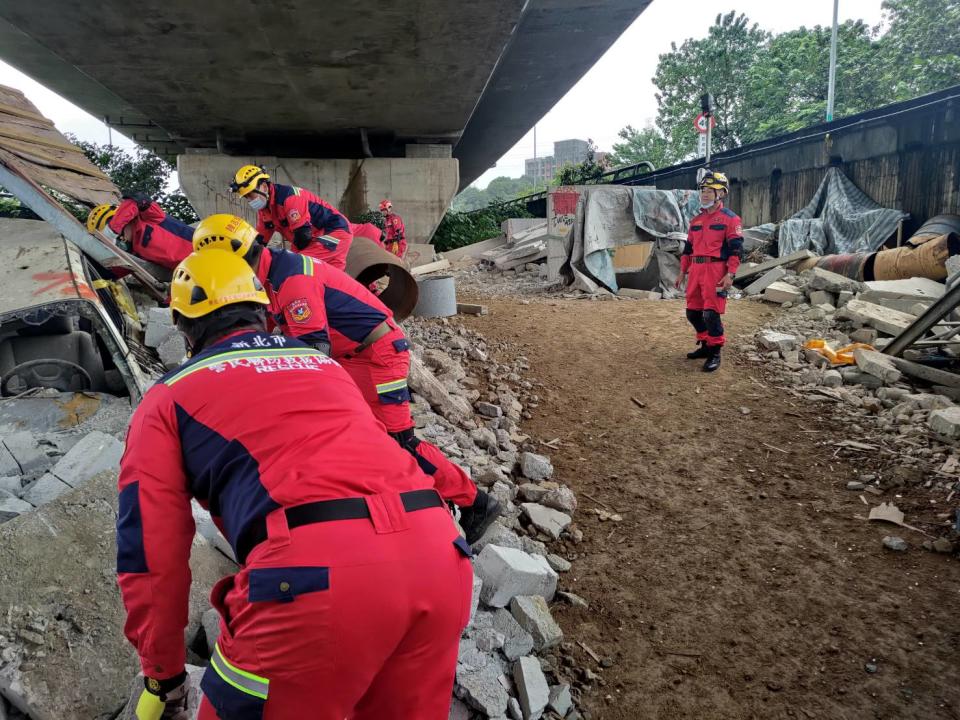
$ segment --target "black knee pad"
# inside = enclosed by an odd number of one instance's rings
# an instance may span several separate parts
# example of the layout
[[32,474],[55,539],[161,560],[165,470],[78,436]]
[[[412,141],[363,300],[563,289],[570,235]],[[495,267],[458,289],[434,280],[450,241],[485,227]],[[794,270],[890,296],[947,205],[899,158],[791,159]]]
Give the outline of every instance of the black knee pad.
[[714,337],[719,337],[724,334],[724,330],[720,314],[713,310],[704,310],[703,313],[704,320],[708,334]]

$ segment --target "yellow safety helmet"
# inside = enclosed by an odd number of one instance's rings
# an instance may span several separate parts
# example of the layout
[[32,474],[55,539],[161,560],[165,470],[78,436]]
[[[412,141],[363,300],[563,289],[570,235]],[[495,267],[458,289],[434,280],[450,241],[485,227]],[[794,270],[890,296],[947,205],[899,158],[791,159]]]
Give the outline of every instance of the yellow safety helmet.
[[91,232],[98,231],[102,231],[111,218],[116,214],[117,206],[109,204],[102,204],[93,208],[89,213],[86,222],[87,229]]
[[701,188],[709,188],[717,190],[723,190],[729,193],[729,182],[727,176],[720,172],[708,171],[701,180],[698,187]]
[[268,305],[269,299],[262,285],[248,264],[238,256],[222,250],[211,250],[200,253],[191,253],[175,268],[170,288],[171,299],[170,307],[175,323],[178,314],[191,319],[202,317],[230,304],[249,302]]
[[262,168],[255,165],[244,165],[236,172],[234,180],[230,186],[230,190],[235,193],[238,193],[241,197],[245,196],[255,189],[262,180],[269,180],[271,176]]
[[240,217],[224,213],[209,216],[201,221],[197,226],[193,235],[193,250],[197,252],[215,249],[229,252],[241,257],[245,256],[256,239],[258,234],[255,229]]

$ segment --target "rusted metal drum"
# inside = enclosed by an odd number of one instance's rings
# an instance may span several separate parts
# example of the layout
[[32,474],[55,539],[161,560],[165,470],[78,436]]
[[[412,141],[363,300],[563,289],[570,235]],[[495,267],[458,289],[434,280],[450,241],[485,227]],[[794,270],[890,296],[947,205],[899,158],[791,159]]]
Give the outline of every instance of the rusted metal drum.
[[857,253],[853,254],[846,254],[830,255],[819,258],[816,263],[816,266],[854,280],[863,280],[863,267],[871,253]]

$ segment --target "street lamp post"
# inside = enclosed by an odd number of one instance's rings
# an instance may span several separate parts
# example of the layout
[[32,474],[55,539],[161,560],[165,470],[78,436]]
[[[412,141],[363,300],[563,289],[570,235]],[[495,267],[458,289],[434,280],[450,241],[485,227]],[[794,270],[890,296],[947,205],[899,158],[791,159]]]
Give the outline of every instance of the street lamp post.
[[838,34],[838,10],[839,0],[834,0],[833,21],[830,54],[828,93],[826,116],[826,122],[832,122],[833,118],[834,110],[836,75],[837,50]]

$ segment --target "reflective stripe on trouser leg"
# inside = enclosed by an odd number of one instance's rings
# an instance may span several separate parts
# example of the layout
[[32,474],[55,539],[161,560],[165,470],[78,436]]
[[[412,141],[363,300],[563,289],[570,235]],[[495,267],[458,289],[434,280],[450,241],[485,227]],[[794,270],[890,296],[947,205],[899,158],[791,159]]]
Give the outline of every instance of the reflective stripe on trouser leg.
[[720,346],[725,343],[724,332],[724,327],[721,319],[721,315],[715,310],[705,310],[703,314],[707,329],[707,334],[706,341],[708,346]]
[[210,665],[223,680],[236,689],[251,696],[266,700],[269,692],[269,680],[233,666],[221,653],[219,645],[215,645],[214,651],[210,659]]

